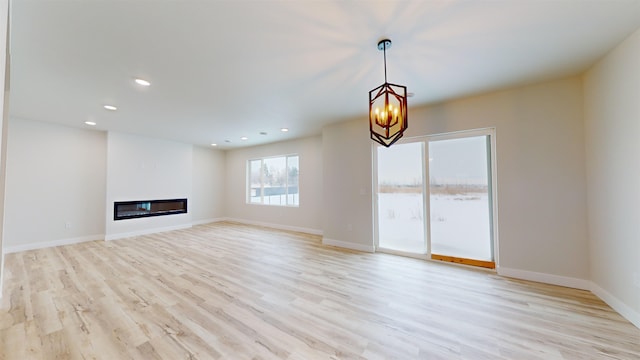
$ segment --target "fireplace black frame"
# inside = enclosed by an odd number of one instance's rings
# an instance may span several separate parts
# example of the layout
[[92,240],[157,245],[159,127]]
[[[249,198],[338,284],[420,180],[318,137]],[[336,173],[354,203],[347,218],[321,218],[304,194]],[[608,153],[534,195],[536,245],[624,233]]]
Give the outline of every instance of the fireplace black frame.
[[181,198],[179,199],[143,200],[133,201],[126,201],[114,202],[114,221],[121,220],[139,218],[170,215],[182,214],[188,212],[187,202],[187,198]]

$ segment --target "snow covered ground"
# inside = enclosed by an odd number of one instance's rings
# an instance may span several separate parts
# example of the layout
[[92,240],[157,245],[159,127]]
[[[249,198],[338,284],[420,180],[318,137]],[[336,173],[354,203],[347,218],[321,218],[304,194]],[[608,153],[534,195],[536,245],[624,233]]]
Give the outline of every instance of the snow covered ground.
[[[295,193],[297,194],[293,194],[285,195],[286,194],[264,196],[264,204],[269,205],[280,205],[299,206],[299,194]],[[250,203],[260,203],[262,197],[258,196],[251,196],[250,199]],[[286,201],[288,196],[288,202]]]
[[[431,237],[432,253],[436,254],[483,260],[492,260],[492,254],[490,236],[490,220],[487,193],[471,193],[463,195],[432,195],[430,199]],[[426,253],[423,218],[423,202],[421,194],[409,193],[380,193],[378,197],[379,201],[379,242],[381,247],[415,253]]]

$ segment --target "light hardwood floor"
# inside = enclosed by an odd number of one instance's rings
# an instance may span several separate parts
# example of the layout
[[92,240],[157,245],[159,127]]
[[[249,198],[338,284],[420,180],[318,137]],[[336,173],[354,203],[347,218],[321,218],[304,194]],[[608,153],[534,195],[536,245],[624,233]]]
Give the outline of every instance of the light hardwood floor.
[[0,312],[0,359],[442,359],[640,359],[640,331],[589,292],[499,277],[490,272],[389,255],[351,252],[322,246],[317,236],[228,223],[216,223],[178,231],[107,242],[99,241],[6,255],[5,291]]

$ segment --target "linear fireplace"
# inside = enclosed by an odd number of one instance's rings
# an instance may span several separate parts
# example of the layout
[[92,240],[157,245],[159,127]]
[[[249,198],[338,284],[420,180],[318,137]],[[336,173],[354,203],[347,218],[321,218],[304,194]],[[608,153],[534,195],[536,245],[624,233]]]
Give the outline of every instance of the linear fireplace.
[[145,217],[169,215],[187,213],[187,198],[182,199],[147,200],[139,201],[134,201],[114,202],[114,220],[120,220]]

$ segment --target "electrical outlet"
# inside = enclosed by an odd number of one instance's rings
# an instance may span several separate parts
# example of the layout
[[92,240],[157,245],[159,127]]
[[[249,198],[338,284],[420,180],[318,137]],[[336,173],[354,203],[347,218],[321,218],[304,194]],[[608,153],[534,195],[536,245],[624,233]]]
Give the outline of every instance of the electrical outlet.
[[640,288],[640,273],[636,272],[634,272],[633,277],[633,283],[636,287]]
[[347,231],[352,231],[353,229],[353,228],[352,224],[347,224]]
[[65,227],[66,229],[70,229],[72,226],[71,222],[70,221],[66,221],[68,222],[65,222]]

